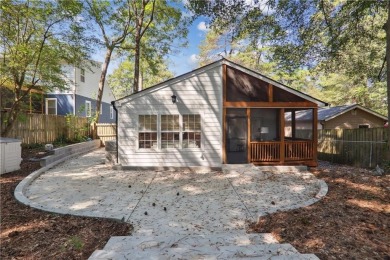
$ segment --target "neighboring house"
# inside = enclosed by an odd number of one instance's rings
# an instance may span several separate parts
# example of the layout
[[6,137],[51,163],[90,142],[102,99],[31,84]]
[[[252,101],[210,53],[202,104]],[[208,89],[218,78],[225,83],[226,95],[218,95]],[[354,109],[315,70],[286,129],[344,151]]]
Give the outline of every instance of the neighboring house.
[[[56,90],[45,95],[45,114],[53,114],[62,115],[71,114],[86,117],[94,116],[94,112],[96,109],[96,101],[101,69],[101,63],[97,62],[95,62],[88,68],[80,68],[70,65],[65,65],[64,68],[67,75],[69,88],[65,90]],[[114,98],[110,88],[106,84],[103,94],[102,102],[101,106],[99,123],[115,123],[115,114],[111,102]]]
[[[25,99],[22,110],[27,113],[35,113],[61,115],[73,114],[83,117],[92,117],[96,108],[96,101],[101,69],[101,64],[97,62],[93,62],[88,68],[80,68],[70,65],[63,65],[65,71],[68,84],[67,89],[59,90],[54,90],[51,92],[44,92],[39,89],[32,89]],[[110,88],[106,84],[103,94],[99,123],[115,123],[115,113],[111,101],[115,99]],[[1,88],[1,111],[6,111],[11,107],[13,98],[13,91],[7,88]]]
[[220,168],[222,164],[241,163],[252,163],[260,165],[292,165],[303,164],[311,166],[318,165],[316,152],[317,140],[310,137],[317,136],[317,127],[312,127],[312,134],[297,139],[297,130],[287,134],[285,130],[285,114],[294,114],[300,111],[312,111],[312,125],[317,125],[317,110],[319,106],[325,106],[325,103],[239,65],[224,59],[218,61],[115,101],[115,105],[118,111],[118,161],[124,168],[151,167],[186,167],[199,166]]
[[[317,129],[345,129],[364,128],[368,128],[383,127],[387,121],[387,117],[379,114],[369,109],[357,104],[351,104],[353,105],[336,106],[332,107],[320,108],[318,110],[318,122]],[[301,111],[295,114],[296,124],[297,128],[302,129],[308,129],[310,124],[310,119],[311,115],[305,111]],[[287,117],[286,119],[288,127],[290,124],[291,118]]]

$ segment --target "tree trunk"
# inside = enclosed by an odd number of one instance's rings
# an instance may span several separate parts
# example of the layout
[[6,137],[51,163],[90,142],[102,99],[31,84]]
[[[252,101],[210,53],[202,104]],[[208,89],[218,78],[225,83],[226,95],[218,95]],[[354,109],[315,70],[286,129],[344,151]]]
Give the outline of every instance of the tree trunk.
[[390,0],[387,7],[388,9],[388,16],[387,21],[384,27],[386,32],[386,54],[387,84],[387,104],[388,118],[387,137],[387,141],[386,160],[390,162],[390,119],[390,108],[389,104],[390,100]]
[[[1,119],[1,136],[4,137],[8,136],[8,135],[12,128],[20,112],[21,88],[22,90],[23,81],[23,79],[21,85],[18,84],[15,90],[14,102],[13,103],[8,113],[7,112],[6,120]],[[5,126],[3,125],[3,121],[6,121]]]
[[[134,80],[133,89],[133,93],[137,93],[139,90],[139,75],[140,57],[140,36],[138,35],[136,35],[135,40],[135,52],[134,71]],[[138,32],[137,34],[139,34]]]
[[[106,51],[105,58],[102,68],[101,74],[99,82],[98,96],[97,97],[96,105],[95,124],[99,122],[100,113],[100,109],[102,100],[105,83],[108,67],[110,63],[111,56],[113,51],[113,47],[109,46]],[[93,138],[96,139],[97,137],[97,129],[95,126],[93,129]]]

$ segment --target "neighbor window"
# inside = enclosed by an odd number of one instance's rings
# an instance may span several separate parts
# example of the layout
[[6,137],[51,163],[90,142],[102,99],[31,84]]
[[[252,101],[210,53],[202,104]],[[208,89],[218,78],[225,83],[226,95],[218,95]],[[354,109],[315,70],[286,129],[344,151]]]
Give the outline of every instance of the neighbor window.
[[183,115],[183,130],[182,134],[183,138],[182,145],[183,148],[200,148],[201,146],[201,119],[200,115],[192,114],[186,114],[188,115]]
[[179,148],[180,140],[179,138],[180,134],[179,115],[161,115],[161,148]]
[[362,128],[369,128],[369,125],[367,124],[361,124],[357,127]]
[[139,119],[138,129],[139,131],[139,148],[157,148],[157,115],[139,115],[138,119]]
[[46,98],[46,114],[57,115],[57,98]]
[[85,82],[85,69],[80,69],[80,80],[81,82]]
[[91,117],[92,112],[91,111],[91,101],[85,101],[85,107],[86,117]]
[[110,106],[110,119],[114,119],[114,111],[113,106]]

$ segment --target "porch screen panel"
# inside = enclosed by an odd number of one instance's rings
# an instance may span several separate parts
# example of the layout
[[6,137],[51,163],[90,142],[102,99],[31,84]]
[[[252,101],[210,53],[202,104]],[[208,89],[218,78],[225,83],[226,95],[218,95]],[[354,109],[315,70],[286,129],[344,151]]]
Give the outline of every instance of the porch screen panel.
[[139,148],[144,148],[148,149],[153,148],[157,148],[157,115],[139,115],[139,122],[138,126],[139,134]]
[[183,115],[183,134],[182,132],[183,138],[183,148],[200,148],[201,146],[201,116],[197,114],[187,114]]
[[161,148],[179,148],[180,140],[179,135],[180,137],[180,134],[179,115],[161,115]]
[[265,102],[268,101],[268,90],[269,84],[259,79],[231,67],[227,67],[226,88],[226,101],[233,102],[240,102],[261,101]]

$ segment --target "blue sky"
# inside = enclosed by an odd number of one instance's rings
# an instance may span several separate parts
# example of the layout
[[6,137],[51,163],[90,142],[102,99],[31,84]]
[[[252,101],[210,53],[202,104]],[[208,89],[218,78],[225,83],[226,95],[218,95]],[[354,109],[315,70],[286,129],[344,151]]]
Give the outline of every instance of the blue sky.
[[178,53],[176,53],[170,56],[170,61],[169,68],[174,74],[176,76],[183,74],[192,70],[196,68],[197,66],[196,56],[199,52],[198,46],[202,41],[205,37],[207,31],[206,24],[203,18],[197,18],[189,28],[188,41],[188,47],[184,48]]

